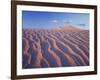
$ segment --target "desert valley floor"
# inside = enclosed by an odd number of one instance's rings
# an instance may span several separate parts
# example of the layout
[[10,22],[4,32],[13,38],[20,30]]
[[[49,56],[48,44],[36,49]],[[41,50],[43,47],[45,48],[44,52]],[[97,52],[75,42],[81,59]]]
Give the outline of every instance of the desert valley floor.
[[23,29],[22,32],[22,56],[23,62],[22,67],[26,69],[27,68],[38,68],[59,67],[63,67],[80,66],[88,66],[89,64],[89,32],[88,30],[76,29],[69,29],[63,28],[65,29],[54,29],[50,30],[42,29]]

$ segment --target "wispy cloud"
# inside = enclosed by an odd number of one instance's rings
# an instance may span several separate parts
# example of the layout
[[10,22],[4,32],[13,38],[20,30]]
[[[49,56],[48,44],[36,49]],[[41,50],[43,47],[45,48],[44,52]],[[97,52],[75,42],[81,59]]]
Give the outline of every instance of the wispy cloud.
[[68,23],[68,24],[73,22],[71,21],[73,20],[63,20],[64,23]]
[[57,23],[58,23],[58,20],[53,20],[50,22]]
[[86,24],[82,23],[81,24],[77,24],[77,25],[82,26],[86,26]]

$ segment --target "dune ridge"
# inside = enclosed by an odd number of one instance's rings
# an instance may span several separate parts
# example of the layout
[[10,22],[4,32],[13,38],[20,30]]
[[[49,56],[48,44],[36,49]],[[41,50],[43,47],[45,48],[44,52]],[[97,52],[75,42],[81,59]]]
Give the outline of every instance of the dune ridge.
[[63,67],[80,66],[88,66],[89,64],[89,32],[88,30],[76,29],[72,27],[73,28],[53,29],[49,30],[41,29],[23,29],[22,32],[22,57],[23,55],[22,66],[24,68],[40,68],[57,67]]

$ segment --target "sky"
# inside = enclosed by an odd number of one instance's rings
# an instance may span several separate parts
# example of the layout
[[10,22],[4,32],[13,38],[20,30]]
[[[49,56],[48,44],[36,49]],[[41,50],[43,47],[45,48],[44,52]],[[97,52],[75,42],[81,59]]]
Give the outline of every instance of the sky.
[[33,11],[22,11],[22,24],[23,28],[31,28],[35,29],[33,28],[38,29],[50,29],[60,27],[64,27],[68,25],[77,26],[84,29],[89,29],[89,14],[87,13],[72,13],[64,12],[66,13],[62,12],[47,12]]

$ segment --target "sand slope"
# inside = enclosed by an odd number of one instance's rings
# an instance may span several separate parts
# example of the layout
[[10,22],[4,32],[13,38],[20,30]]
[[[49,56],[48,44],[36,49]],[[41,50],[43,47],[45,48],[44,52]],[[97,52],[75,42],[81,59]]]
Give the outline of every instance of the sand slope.
[[36,29],[23,29],[22,43],[23,53],[23,68],[39,68],[56,67],[60,67],[83,66],[89,65],[89,32],[88,30],[84,30],[72,28],[64,28],[62,29],[54,29],[50,30]]

